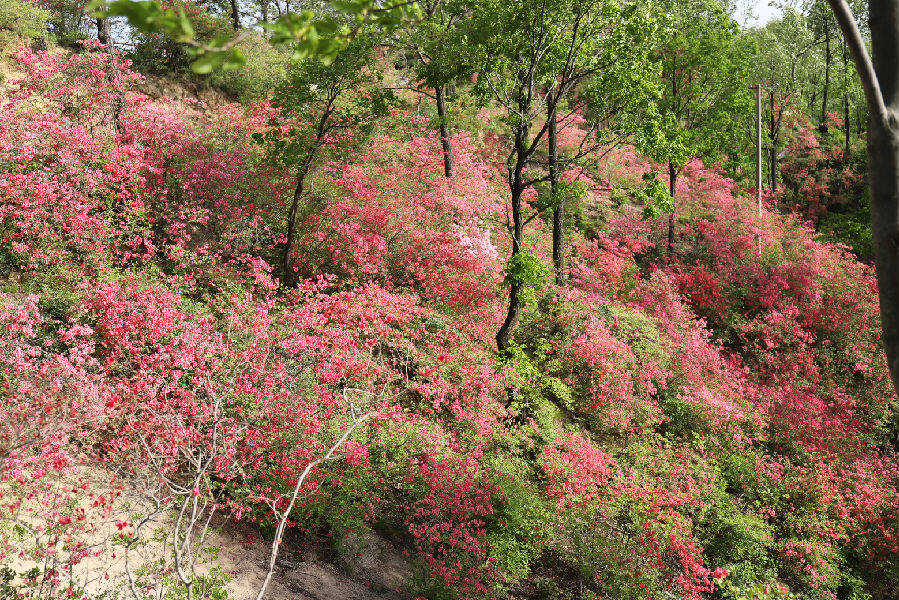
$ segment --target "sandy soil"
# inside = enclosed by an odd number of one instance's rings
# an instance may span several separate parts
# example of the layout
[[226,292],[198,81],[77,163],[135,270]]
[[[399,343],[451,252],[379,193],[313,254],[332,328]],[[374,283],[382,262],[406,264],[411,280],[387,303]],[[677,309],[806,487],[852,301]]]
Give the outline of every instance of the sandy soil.
[[[411,573],[409,561],[398,551],[370,530],[352,536],[344,545],[352,550],[344,556],[336,557],[325,540],[308,539],[299,544],[285,543],[280,552],[274,576],[265,595],[265,600],[407,600],[411,596],[403,591]],[[132,535],[140,516],[153,514],[146,496],[139,493],[140,486],[128,486],[116,500],[111,511],[100,516],[99,509],[90,509],[92,498],[109,491],[109,477],[100,469],[85,467],[74,476],[56,482],[60,488],[71,488],[76,479],[92,482],[87,493],[93,492],[93,497],[83,496],[78,502],[96,525],[91,532],[79,536],[100,552],[95,556],[83,560],[75,567],[74,578],[92,597],[100,597],[110,592],[112,598],[131,599],[125,561],[127,554],[133,574],[148,566],[156,574],[161,563],[171,566],[171,547],[169,543],[174,520],[171,512],[159,512],[143,526],[140,538],[146,541],[127,550],[113,539],[120,530],[115,523],[126,521],[131,525],[125,531]],[[251,525],[222,520],[212,525],[195,572],[202,574],[216,567],[231,576],[226,588],[230,600],[254,600],[267,572],[271,544],[260,538]],[[26,553],[40,536],[40,521],[27,509],[19,511],[11,521],[9,514],[0,514],[0,534],[9,532],[16,522],[33,532],[22,536],[18,543]],[[26,556],[9,556],[0,563],[22,573],[35,566]],[[150,575],[149,580],[160,581],[158,575]]]
[[[266,600],[403,600],[410,597],[401,591],[409,577],[409,564],[401,554],[371,532],[364,532],[352,544],[356,551],[353,556],[345,557],[335,564],[325,549],[313,547],[301,552],[285,548],[279,557],[276,574],[266,594]],[[222,544],[219,565],[233,573],[234,577],[227,587],[232,600],[253,600],[265,576],[269,557],[269,545],[259,542],[248,544],[238,541],[246,538],[246,529],[231,525],[209,541]]]

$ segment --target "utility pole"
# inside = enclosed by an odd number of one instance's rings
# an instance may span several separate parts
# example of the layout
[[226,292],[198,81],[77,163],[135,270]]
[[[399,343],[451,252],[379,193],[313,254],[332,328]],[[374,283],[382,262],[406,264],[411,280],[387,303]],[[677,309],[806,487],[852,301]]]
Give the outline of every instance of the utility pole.
[[762,210],[762,112],[761,107],[762,87],[762,83],[750,86],[756,93],[756,180],[758,213],[761,214]]

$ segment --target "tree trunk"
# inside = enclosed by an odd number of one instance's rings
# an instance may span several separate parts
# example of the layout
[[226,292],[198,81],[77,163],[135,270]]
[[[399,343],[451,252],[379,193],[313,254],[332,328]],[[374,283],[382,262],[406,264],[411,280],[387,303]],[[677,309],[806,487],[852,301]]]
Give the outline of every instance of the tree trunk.
[[673,208],[669,216],[668,223],[667,250],[667,254],[670,259],[673,254],[674,234],[676,219],[676,202],[675,197],[678,172],[674,164],[670,160],[668,164],[669,172],[669,191],[672,198]]
[[286,239],[282,257],[282,269],[285,286],[292,287],[296,285],[297,281],[297,274],[292,267],[291,260],[291,254],[293,249],[296,232],[296,223],[299,206],[301,201],[304,189],[304,182],[307,171],[305,167],[300,167],[297,174],[297,181],[294,193],[288,214]]
[[873,56],[873,66],[869,60],[863,41],[849,9],[844,0],[830,0],[851,51],[862,81],[869,110],[868,137],[868,158],[872,233],[882,326],[882,340],[894,389],[899,391],[899,0],[869,0],[869,23]]
[[235,32],[240,30],[241,26],[238,5],[238,0],[231,0],[231,17],[233,28]]
[[850,147],[851,125],[848,93],[844,93],[844,137],[845,157],[848,159],[850,152]]
[[769,179],[770,189],[773,193],[776,189],[777,181],[777,148],[778,126],[775,112],[774,89],[769,92],[769,105],[770,109],[769,128],[769,135],[771,142],[769,172]]
[[872,117],[869,121],[868,140],[871,215],[874,252],[883,330],[883,342],[894,387],[899,390],[899,122],[896,117],[899,106],[899,3],[895,0],[871,0],[869,17],[874,67],[887,111],[887,119],[877,119],[875,110],[870,110]]
[[509,304],[506,318],[496,336],[497,347],[500,352],[506,352],[510,344],[512,331],[520,316],[521,302],[521,293],[523,289],[522,285],[518,283],[512,283],[510,286]]
[[[523,283],[514,278],[510,283],[510,291],[507,315],[496,336],[497,347],[500,352],[506,352],[510,344],[512,332],[520,316],[521,304],[521,294],[523,290]],[[521,190],[512,191],[513,231],[513,247],[510,261],[521,252],[521,246],[523,227],[521,213]]]
[[828,128],[827,119],[827,114],[828,96],[830,80],[831,59],[830,28],[825,18],[825,79],[822,98],[821,111],[821,115],[819,127],[819,131],[823,134],[827,132]]
[[556,276],[557,285],[564,285],[566,281],[564,247],[564,226],[565,198],[561,192],[559,166],[556,116],[557,100],[548,102],[547,130],[548,140],[548,162],[551,194],[553,209],[553,224],[552,237],[553,259]]
[[[512,218],[512,253],[510,257],[510,264],[522,250],[523,234],[523,220],[521,208],[524,188],[524,168],[527,162],[527,158],[525,150],[525,141],[529,131],[524,127],[518,125],[515,136],[515,162],[509,173],[509,186],[511,198]],[[510,282],[510,294],[507,315],[496,336],[497,347],[500,352],[506,352],[509,347],[513,330],[519,318],[521,309],[521,295],[524,283],[513,272]]]
[[870,204],[873,240],[883,331],[883,341],[894,386],[899,390],[899,127],[894,119],[889,127],[873,119],[869,122],[868,141],[870,192]]
[[297,274],[292,267],[290,255],[293,249],[296,233],[296,223],[299,206],[303,196],[305,179],[310,173],[319,150],[322,146],[330,128],[328,124],[339,94],[335,93],[328,98],[328,102],[319,119],[314,141],[307,147],[305,156],[301,159],[297,168],[297,179],[294,193],[288,213],[286,239],[282,257],[283,284],[288,287],[294,287],[297,282]]
[[110,23],[108,18],[98,18],[96,20],[97,34],[97,38],[99,42],[105,45],[108,44],[111,36],[111,30]]
[[454,174],[454,168],[448,117],[443,86],[435,86],[435,94],[439,123],[440,137],[442,148],[445,177],[452,178]]
[[[845,156],[847,160],[850,153],[850,136],[851,132],[849,96],[848,89],[844,89],[843,100],[844,116],[844,136]],[[845,79],[848,68],[848,54],[846,44],[843,42],[842,49],[844,80],[844,88],[846,87]]]
[[849,158],[849,137],[852,130],[849,112],[849,90],[846,83],[846,79],[849,65],[849,52],[846,47],[845,37],[843,43],[843,130],[843,134],[846,153],[846,158]]
[[777,170],[778,166],[777,153],[777,149],[773,143],[770,152],[770,169],[769,178],[770,190],[776,190],[777,180]]
[[106,49],[110,59],[110,72],[109,77],[115,88],[116,92],[111,102],[110,112],[111,112],[110,118],[116,134],[121,135],[123,131],[121,120],[121,114],[125,106],[125,96],[120,84],[118,66],[115,54],[114,41],[111,34],[111,24],[109,18],[96,18],[96,24],[98,32],[97,37],[98,41],[106,46]]

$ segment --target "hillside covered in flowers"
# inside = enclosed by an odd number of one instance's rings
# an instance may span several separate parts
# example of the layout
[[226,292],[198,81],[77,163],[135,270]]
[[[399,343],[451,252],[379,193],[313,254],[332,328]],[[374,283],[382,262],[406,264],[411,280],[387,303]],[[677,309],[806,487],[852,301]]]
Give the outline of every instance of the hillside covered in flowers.
[[[899,594],[899,465],[895,396],[884,359],[874,270],[860,253],[813,228],[828,202],[861,183],[848,161],[840,184],[816,183],[817,174],[832,176],[837,147],[811,125],[798,122],[781,170],[786,183],[765,193],[763,209],[733,163],[691,157],[678,170],[674,197],[656,201],[669,184],[667,164],[633,136],[583,154],[595,125],[577,105],[552,128],[557,152],[574,158],[539,182],[549,152],[541,140],[522,167],[521,216],[513,215],[515,159],[501,102],[458,101],[448,156],[429,96],[411,89],[403,70],[380,48],[372,62],[332,80],[321,64],[291,77],[311,77],[290,95],[240,88],[251,76],[215,73],[233,92],[212,102],[149,92],[154,77],[132,56],[90,37],[70,46],[33,44],[19,33],[4,38],[0,136],[0,598],[256,598],[285,576],[284,554],[324,545],[335,558],[354,553],[359,536],[372,536],[404,557],[408,575],[394,590],[371,589],[371,596],[447,600],[509,598],[886,600]],[[222,567],[216,554],[238,528],[267,552],[251,596],[234,591],[242,575]],[[565,255],[554,255],[552,197],[566,196]],[[496,336],[509,318],[510,288],[521,304],[506,342]],[[546,127],[538,118],[521,136]],[[322,89],[337,90],[316,105]]]

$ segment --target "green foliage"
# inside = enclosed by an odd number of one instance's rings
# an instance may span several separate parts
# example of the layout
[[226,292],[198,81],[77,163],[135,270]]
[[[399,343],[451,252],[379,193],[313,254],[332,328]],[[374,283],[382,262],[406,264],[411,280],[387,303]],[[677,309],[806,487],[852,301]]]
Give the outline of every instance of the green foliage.
[[467,12],[472,8],[467,0],[430,0],[422,3],[422,17],[418,20],[406,22],[404,27],[398,29],[391,43],[401,50],[402,58],[410,63],[412,80],[424,89],[439,86],[446,88],[455,83],[466,83],[476,71],[476,65],[471,56],[458,54],[460,40],[458,36],[463,35],[468,24]]
[[670,362],[670,358],[663,344],[662,336],[652,318],[640,309],[614,304],[605,304],[598,308],[598,313],[607,315],[606,320],[616,337],[626,343],[639,361],[644,364],[653,362],[666,369]]
[[[238,47],[223,20],[220,27],[209,28],[208,18],[199,19],[190,17],[184,7],[177,5],[173,8],[164,8],[155,0],[114,0],[107,3],[102,0],[96,0],[88,7],[102,16],[124,17],[135,30],[145,36],[150,46],[162,46],[162,48],[148,52],[147,62],[159,58],[160,50],[169,55],[166,66],[180,68],[182,62],[189,62],[192,70],[199,74],[206,74],[218,69],[235,69],[246,63],[243,51]],[[138,65],[146,61],[138,61]]]
[[790,592],[788,588],[781,583],[775,581],[759,582],[755,582],[748,584],[741,584],[726,580],[721,584],[723,596],[726,600],[798,600],[799,596]]
[[[514,3],[491,0],[472,2],[473,10],[467,24],[450,43],[456,56],[477,67],[478,77],[474,87],[474,93],[485,101],[492,99],[504,104],[513,102],[515,87],[527,83],[519,79],[524,73],[519,70],[527,55],[520,52],[522,47],[532,47],[537,36],[545,46],[533,66],[533,82],[542,89],[553,89],[562,75],[570,85],[578,84],[582,100],[592,116],[607,120],[614,118],[616,125],[623,126],[627,117],[645,114],[645,107],[656,94],[655,64],[647,60],[648,43],[657,30],[650,3],[638,2],[619,3],[612,1],[582,3],[571,0],[562,0]],[[533,116],[512,112],[506,117],[513,128],[517,119],[529,119]],[[628,131],[628,127],[616,127],[616,132]]]
[[678,170],[693,158],[699,157],[709,161],[718,160],[743,132],[739,117],[751,110],[752,102],[749,89],[744,83],[755,45],[749,40],[738,36],[738,26],[725,7],[717,0],[691,0],[687,2],[667,0],[661,6],[670,19],[668,34],[662,37],[656,53],[662,65],[663,86],[659,107],[658,131],[655,135],[654,146],[648,149],[654,158],[670,162]]
[[[333,0],[329,3],[338,16],[307,11],[299,13],[288,12],[273,23],[265,24],[273,44],[289,47],[292,60],[300,61],[313,56],[325,63],[333,61],[340,50],[353,40],[365,23],[383,30],[394,28],[407,19],[416,18],[420,13],[416,4],[398,0],[379,2],[372,0]],[[240,37],[223,31],[211,38],[199,36],[192,20],[183,9],[162,8],[156,0],[95,0],[89,7],[102,15],[125,17],[130,25],[138,31],[150,35],[162,35],[186,47],[193,71],[200,74],[210,73],[218,69],[235,69],[245,64],[246,58],[239,45]]]
[[237,46],[247,60],[244,68],[227,70],[222,69],[213,71],[209,78],[209,83],[233,95],[242,103],[248,103],[265,97],[270,91],[278,88],[286,79],[290,71],[290,58],[285,52],[271,45],[263,37],[250,33]]
[[0,568],[0,600],[14,600],[20,598],[20,593],[15,588],[13,584],[16,574],[10,567],[5,565]]
[[502,587],[496,591],[501,593],[530,574],[531,567],[550,535],[551,512],[549,504],[536,486],[529,482],[528,469],[518,461],[500,460],[491,465],[494,476],[491,481],[501,490],[502,500],[487,527],[487,543],[492,550],[490,555],[496,567],[504,575]]
[[373,39],[367,35],[360,35],[336,55],[333,61],[326,63],[316,59],[307,59],[292,66],[285,80],[275,91],[273,103],[287,113],[301,118],[299,124],[284,134],[280,127],[273,127],[266,132],[254,134],[254,140],[265,145],[268,154],[286,166],[310,167],[326,144],[328,135],[337,129],[354,131],[353,141],[363,140],[374,124],[376,118],[387,114],[393,93],[379,86],[380,74],[373,63]]
[[[790,123],[801,117],[801,108],[823,70],[816,47],[820,45],[820,38],[813,32],[808,19],[794,8],[785,7],[782,16],[771,21],[762,28],[752,29],[744,34],[756,44],[757,54],[751,65],[751,82],[764,82],[762,101],[763,105],[763,145],[781,148],[790,141]],[[732,172],[739,167],[747,173],[755,173],[754,142],[749,135],[743,147],[734,146],[729,153],[728,170]],[[754,133],[756,116],[754,111],[748,111],[743,118],[745,131]],[[766,155],[763,164],[763,180],[770,181],[771,160]],[[754,186],[754,180],[748,183]]]
[[866,589],[866,585],[864,581],[856,576],[854,572],[847,568],[840,571],[840,582],[837,591],[837,596],[846,600],[871,600],[872,596]]
[[703,542],[704,556],[707,564],[726,567],[730,573],[728,580],[733,583],[749,584],[758,581],[768,581],[774,578],[776,574],[772,559],[774,532],[772,527],[750,511],[742,509],[740,504],[722,488],[718,492],[713,504],[704,511],[697,523],[698,536]]
[[174,573],[167,573],[162,576],[163,582],[161,587],[164,600],[186,600],[197,597],[206,600],[228,600],[229,596],[226,586],[231,577],[219,566],[212,566],[207,574],[198,574],[193,580],[190,595]]
[[535,596],[536,600],[571,600],[574,596],[573,592],[562,588],[556,580],[546,576],[540,576],[534,580]]
[[43,295],[40,300],[39,305],[42,314],[48,318],[62,323],[69,322],[70,318],[74,316],[74,308],[78,303],[78,298],[71,292],[64,290],[58,290],[53,293]]
[[569,409],[572,405],[572,391],[563,381],[549,374],[547,353],[549,347],[538,342],[537,347],[529,352],[517,344],[511,344],[503,359],[506,365],[511,367],[513,376],[511,383],[515,389],[515,400],[508,406],[513,414],[532,418],[537,425],[538,431],[534,431],[526,424],[522,425],[519,435],[519,448],[528,448],[535,444],[539,447],[532,449],[532,454],[559,433],[564,417],[561,408]]
[[834,242],[846,245],[863,261],[873,261],[873,242],[871,229],[869,205],[865,202],[858,206],[850,208],[844,212],[828,212],[821,219],[818,226],[824,236]]
[[706,421],[706,417],[697,406],[684,400],[680,389],[675,383],[670,383],[658,396],[659,405],[665,416],[665,420],[659,427],[660,432],[672,438],[690,439],[694,437],[696,433],[702,430]]
[[662,92],[661,65],[652,53],[655,40],[664,33],[665,18],[658,15],[654,2],[644,0],[624,3],[610,3],[604,18],[617,24],[610,34],[605,34],[598,40],[591,40],[598,55],[587,65],[602,65],[579,86],[578,93],[586,100],[585,111],[587,116],[604,120],[611,126],[597,132],[600,144],[610,146],[617,143],[624,132],[630,136],[638,149],[645,152],[653,145],[658,143],[659,117],[658,103]]
[[661,214],[670,213],[674,208],[674,203],[668,187],[655,173],[650,172],[643,174],[643,180],[647,183],[645,187],[636,189],[635,193],[638,199],[644,205],[643,214],[643,219],[652,219],[657,217]]
[[571,182],[561,181],[557,183],[554,196],[549,185],[543,182],[535,186],[538,192],[538,197],[536,203],[536,208],[543,214],[545,219],[549,219],[553,209],[563,203],[568,206],[572,204],[576,206],[588,198],[588,186],[584,181],[575,180]]
[[[134,2],[125,0],[109,5],[108,10],[98,12],[112,17],[119,16],[135,23],[135,46],[131,54],[135,67],[144,72],[168,75],[185,72],[208,73],[217,68],[231,70],[243,65],[244,59],[242,47],[228,42],[233,32],[227,21],[204,10],[197,12],[197,7],[186,0],[174,0],[173,7],[162,9],[153,0]],[[227,51],[223,49],[227,45]]]
[[234,48],[228,54],[224,51],[208,52],[199,53],[198,57],[191,65],[192,70],[198,74],[208,74],[216,70],[221,69],[226,71],[236,69],[244,65],[246,61],[243,51],[239,48]]
[[49,11],[38,7],[30,2],[19,0],[0,0],[0,50],[10,43],[11,39],[16,37],[30,39],[45,35],[51,15]]
[[313,11],[306,10],[300,13],[288,13],[266,27],[269,31],[272,43],[289,47],[292,60],[301,61],[314,56],[326,64],[331,62],[349,38],[351,29],[348,24],[329,17],[322,17]]
[[531,301],[535,300],[535,288],[541,289],[549,272],[549,267],[535,255],[522,250],[512,256],[507,263],[505,271],[505,280],[507,284],[521,286],[523,293],[527,295],[527,299]]
[[554,540],[554,545],[565,549],[563,555],[576,569],[584,579],[603,588],[600,597],[613,598],[620,600],[635,600],[650,597],[645,590],[661,591],[652,566],[637,570],[628,567],[635,560],[631,552],[631,540],[639,537],[641,526],[632,519],[637,513],[623,502],[618,505],[601,516],[578,510],[559,516],[563,526],[560,530],[565,532],[564,537]]
[[163,9],[156,1],[145,1],[119,0],[108,5],[105,10],[98,12],[101,16],[112,17],[120,16],[126,18],[131,26],[142,33],[153,34],[162,33],[181,43],[187,43],[194,40],[195,34],[195,28],[183,9]]

